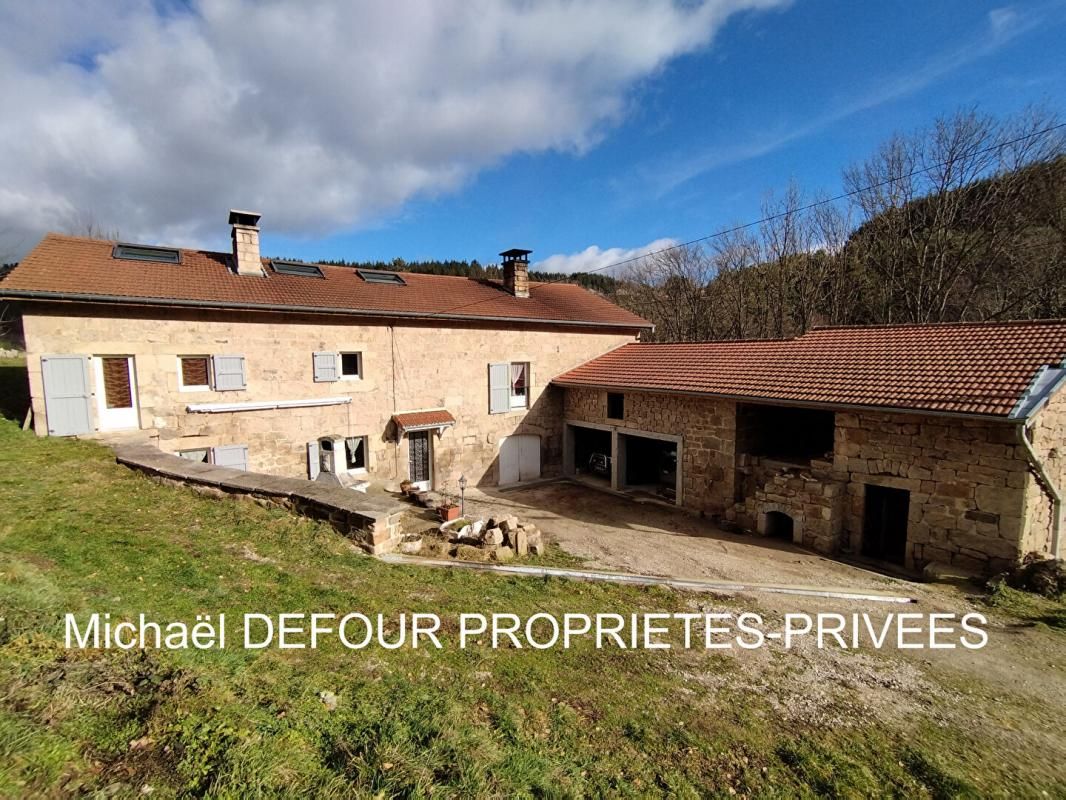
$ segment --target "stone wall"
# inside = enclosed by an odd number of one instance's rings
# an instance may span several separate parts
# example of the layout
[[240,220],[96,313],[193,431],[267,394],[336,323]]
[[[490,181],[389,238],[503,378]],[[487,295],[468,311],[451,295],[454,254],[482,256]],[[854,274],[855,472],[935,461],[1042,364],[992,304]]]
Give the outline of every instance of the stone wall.
[[[1066,393],[1060,391],[1050,399],[1046,406],[1037,414],[1031,426],[1029,435],[1035,450],[1044,465],[1045,469],[1061,492],[1066,480],[1066,456],[1062,449],[1066,446]],[[1023,555],[1032,552],[1050,555],[1052,546],[1052,525],[1053,505],[1051,495],[1037,478],[1035,473],[1031,473],[1026,485],[1025,502],[1026,514],[1021,546]]]
[[[325,435],[368,435],[370,478],[395,481],[408,477],[407,437],[397,442],[389,422],[393,413],[440,407],[447,408],[458,422],[433,441],[435,487],[453,490],[460,473],[475,485],[496,484],[500,438],[516,433],[540,435],[545,473],[559,472],[561,457],[560,396],[546,386],[552,377],[633,339],[633,332],[521,325],[492,328],[488,323],[442,325],[249,312],[159,311],[154,310],[28,306],[24,321],[36,431],[47,432],[40,365],[41,354],[134,355],[141,429],[149,442],[168,452],[229,444],[248,444],[250,470],[279,475],[307,477],[307,443]],[[187,391],[179,388],[178,355],[244,355],[247,387],[239,391]],[[507,361],[531,363],[530,409],[488,414],[488,364]],[[203,414],[186,412],[186,404],[327,398],[350,395],[351,405]],[[317,351],[361,351],[363,379],[318,383],[313,380],[312,354]]]
[[661,395],[638,392],[625,392],[624,420],[607,419],[606,390],[569,388],[564,392],[563,419],[611,426],[622,433],[646,431],[683,437],[679,463],[682,474],[683,506],[711,514],[721,514],[734,503],[734,453],[735,403],[716,399]]
[[833,471],[848,479],[844,529],[849,540],[842,544],[853,553],[860,553],[866,484],[909,490],[910,498],[906,567],[917,570],[932,561],[981,572],[995,572],[1007,567],[1020,556],[1024,498],[1029,469],[1012,424],[920,415],[838,412]]
[[833,462],[814,460],[808,465],[788,464],[738,453],[737,460],[737,480],[744,499],[726,513],[727,520],[743,528],[766,535],[766,516],[768,512],[782,512],[793,520],[795,543],[826,554],[835,554],[841,549],[844,519],[845,481],[833,472]]
[[[917,571],[933,561],[983,573],[1003,570],[1030,549],[1047,548],[1051,504],[1035,483],[1013,424],[916,414],[837,412],[832,461],[790,464],[736,452],[736,406],[731,401],[625,391],[625,420],[607,419],[605,390],[566,389],[563,408],[565,419],[607,425],[619,431],[642,430],[682,436],[683,505],[759,533],[767,511],[780,511],[792,517],[796,541],[824,553],[861,553],[867,485],[904,489],[910,493],[905,567]],[[1041,413],[1035,433],[1041,449],[1061,483],[1066,467],[1056,450],[1066,431],[1066,399],[1060,399]]]

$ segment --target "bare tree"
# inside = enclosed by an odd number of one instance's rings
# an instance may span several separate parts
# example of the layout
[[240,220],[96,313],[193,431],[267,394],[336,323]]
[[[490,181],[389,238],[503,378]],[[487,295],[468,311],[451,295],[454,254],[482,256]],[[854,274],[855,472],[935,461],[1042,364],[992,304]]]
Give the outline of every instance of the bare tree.
[[1040,133],[1054,122],[1050,116],[1032,112],[1003,122],[970,109],[936,121],[930,129],[907,136],[895,136],[870,159],[845,171],[845,183],[866,220],[856,236],[864,260],[879,280],[880,316],[886,321],[924,322],[987,316],[977,301],[987,293],[997,265],[1007,260],[1025,222],[1019,211],[1026,184],[1025,168],[1051,157],[1057,146],[1051,137],[1041,140]]
[[101,222],[93,209],[77,209],[71,215],[64,227],[64,232],[70,235],[102,240],[117,241],[122,238],[118,228]]

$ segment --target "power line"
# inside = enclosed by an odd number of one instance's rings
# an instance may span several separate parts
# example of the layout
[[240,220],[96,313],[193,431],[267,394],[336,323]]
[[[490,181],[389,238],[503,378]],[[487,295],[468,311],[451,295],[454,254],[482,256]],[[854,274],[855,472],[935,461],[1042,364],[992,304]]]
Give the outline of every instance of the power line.
[[[585,271],[579,274],[590,274],[603,271],[634,262],[656,255],[687,247],[764,224],[786,216],[805,212],[818,207],[853,197],[860,193],[880,188],[943,167],[950,165],[953,161],[944,161],[913,170],[907,173],[830,197],[822,199],[794,209],[769,215],[757,220],[741,224],[693,239]],[[1016,144],[1066,128],[1066,121],[1006,141],[978,149],[967,155],[971,158]],[[429,313],[426,317],[435,317],[448,315],[460,310],[498,299],[499,298],[484,298],[441,311]],[[539,282],[538,289],[542,286],[568,282],[565,278]]]

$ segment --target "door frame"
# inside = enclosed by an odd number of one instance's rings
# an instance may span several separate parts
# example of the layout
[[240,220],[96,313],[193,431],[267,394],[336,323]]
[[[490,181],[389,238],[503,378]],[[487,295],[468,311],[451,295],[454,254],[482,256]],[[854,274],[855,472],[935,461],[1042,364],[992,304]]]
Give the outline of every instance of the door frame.
[[[96,399],[97,423],[98,430],[140,429],[139,404],[139,394],[137,388],[136,373],[134,356],[117,354],[92,355]],[[106,358],[126,359],[130,389],[131,406],[117,409],[107,409],[106,392],[103,373],[103,361]]]
[[[406,431],[405,435],[408,441],[408,479],[412,482],[412,486],[417,489],[425,491],[432,489],[434,478],[434,451],[432,430],[424,430],[422,431]],[[414,481],[411,472],[411,435],[425,436],[427,445],[426,457],[428,467],[427,471],[428,479],[420,481]]]

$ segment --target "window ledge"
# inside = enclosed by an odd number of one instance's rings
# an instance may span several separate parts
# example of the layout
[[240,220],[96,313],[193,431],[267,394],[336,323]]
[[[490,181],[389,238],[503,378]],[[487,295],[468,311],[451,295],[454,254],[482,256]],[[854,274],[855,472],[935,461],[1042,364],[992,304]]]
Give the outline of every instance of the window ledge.
[[216,413],[310,407],[328,406],[352,403],[352,398],[347,396],[339,397],[320,398],[296,400],[251,401],[245,402],[188,404],[186,408],[189,413]]

